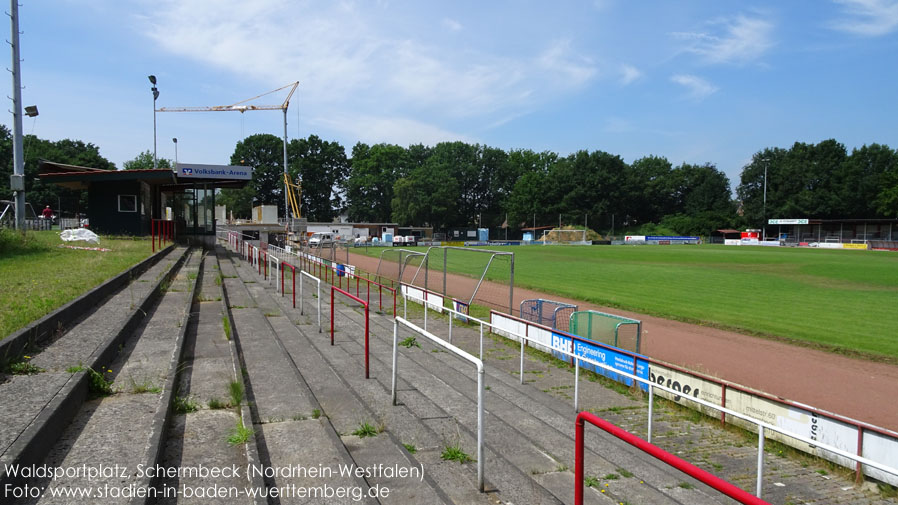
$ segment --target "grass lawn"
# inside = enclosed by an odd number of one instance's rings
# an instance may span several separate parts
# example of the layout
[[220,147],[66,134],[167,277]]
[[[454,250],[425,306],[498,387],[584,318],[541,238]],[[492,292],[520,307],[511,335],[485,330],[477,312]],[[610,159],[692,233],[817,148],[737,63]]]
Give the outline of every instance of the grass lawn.
[[[607,306],[678,320],[709,325],[753,334],[790,338],[842,351],[898,358],[898,254],[888,252],[720,246],[531,246],[490,248],[515,252],[515,285]],[[460,272],[470,272],[485,261],[472,253],[463,262],[459,253],[450,252],[449,269]],[[381,249],[371,248],[367,254],[379,256]]]
[[[11,230],[0,230],[0,339],[38,319],[147,257],[151,254],[151,245],[148,240],[101,237],[100,246],[113,250],[108,252],[69,249],[56,247],[61,242],[58,231],[29,232],[24,242]],[[72,245],[93,246],[77,242]]]

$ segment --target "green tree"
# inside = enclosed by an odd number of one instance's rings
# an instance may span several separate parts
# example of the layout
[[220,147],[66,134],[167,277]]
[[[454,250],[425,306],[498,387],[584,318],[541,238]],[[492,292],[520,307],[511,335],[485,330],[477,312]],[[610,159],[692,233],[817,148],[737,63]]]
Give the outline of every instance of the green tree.
[[378,144],[370,147],[362,142],[353,147],[350,173],[345,185],[349,219],[358,222],[388,222],[391,218],[394,185],[398,179],[408,173],[409,154],[407,150],[398,145]]
[[439,164],[426,163],[422,166],[414,168],[408,176],[398,180],[394,185],[394,197],[392,203],[392,215],[394,221],[404,224],[416,226],[424,226],[429,225],[438,230],[457,222],[454,209],[460,191],[457,180],[447,171],[441,170]]
[[241,188],[222,188],[216,198],[216,204],[225,206],[227,210],[229,220],[231,212],[236,219],[252,219],[252,207],[255,194],[255,189],[249,184]]
[[835,176],[834,187],[839,197],[839,214],[844,217],[865,218],[896,216],[896,211],[887,212],[888,207],[883,208],[880,204],[882,192],[891,186],[888,181],[890,174],[895,174],[898,169],[898,153],[885,145],[871,144],[854,149]]
[[[32,135],[25,135],[23,140],[26,200],[37,210],[47,204],[58,211],[60,206],[66,215],[87,211],[87,192],[68,189],[38,179],[40,160],[108,170],[115,170],[115,165],[100,155],[98,146],[78,140],[65,139],[57,141],[44,140]],[[13,196],[9,186],[9,178],[13,171],[12,148],[12,140],[10,132],[5,126],[0,126],[0,198],[9,199]]]
[[[123,169],[128,170],[140,170],[153,169],[153,154],[149,149],[140,153],[133,159],[123,163]],[[169,169],[173,168],[174,164],[172,161],[165,158],[157,158],[156,168],[163,169],[161,168]]]
[[305,214],[311,221],[329,221],[343,209],[343,199],[341,191],[349,174],[349,166],[344,147],[337,142],[324,141],[315,135],[311,135],[306,139],[293,139],[288,146],[289,173],[293,181],[300,179],[302,190],[302,206]]
[[260,204],[275,205],[279,208],[278,215],[283,217],[284,209],[283,184],[283,140],[271,134],[256,134],[238,142],[229,162],[233,165],[243,165],[253,167],[252,179],[249,185],[252,189],[251,206]]

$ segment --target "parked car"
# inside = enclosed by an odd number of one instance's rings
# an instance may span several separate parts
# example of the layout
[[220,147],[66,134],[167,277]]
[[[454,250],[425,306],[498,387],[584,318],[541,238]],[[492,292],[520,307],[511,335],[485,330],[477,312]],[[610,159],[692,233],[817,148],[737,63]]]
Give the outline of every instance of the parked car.
[[309,242],[309,246],[316,246],[333,243],[334,237],[332,233],[320,232],[316,232],[310,237]]

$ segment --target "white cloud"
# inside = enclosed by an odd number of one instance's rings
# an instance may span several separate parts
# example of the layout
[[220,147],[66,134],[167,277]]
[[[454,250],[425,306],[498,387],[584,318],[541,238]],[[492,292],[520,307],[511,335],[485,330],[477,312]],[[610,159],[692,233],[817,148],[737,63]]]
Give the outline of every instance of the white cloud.
[[849,16],[845,19],[833,22],[831,26],[835,29],[864,36],[879,36],[888,34],[898,29],[898,1],[892,0],[835,0],[835,2],[842,5],[844,12]]
[[344,132],[362,142],[374,144],[383,142],[406,146],[411,144],[422,143],[426,145],[432,145],[445,141],[460,141],[477,144],[477,140],[469,136],[448,131],[435,126],[405,117],[392,117],[339,115],[313,120],[317,124]]
[[572,43],[570,39],[561,39],[553,42],[537,57],[537,64],[544,70],[554,76],[557,81],[572,87],[577,87],[584,84],[595,76],[597,72],[596,68],[592,60],[584,56],[574,54],[571,48]]
[[443,26],[449,30],[454,32],[459,31],[463,29],[463,25],[456,20],[449,18],[443,18],[442,22]]
[[621,84],[626,86],[638,79],[642,76],[642,72],[634,66],[626,64],[622,64],[620,70],[621,74],[620,81]]
[[[397,30],[393,23],[396,17],[390,5],[303,2],[302,9],[289,0],[160,0],[146,11],[137,24],[165,52],[228,72],[239,78],[260,82],[262,88],[299,80],[304,118],[363,115],[370,118],[419,118],[415,128],[424,137],[440,138],[444,131],[438,126],[459,118],[476,118],[489,125],[567,94],[590,81],[597,72],[591,60],[574,50],[571,40],[549,41],[531,55],[492,54],[470,46],[438,45],[424,24],[408,30]],[[460,22],[443,17],[441,25],[450,30],[464,29]],[[334,127],[350,128],[349,122],[336,122]],[[410,124],[392,119],[383,119],[394,124]]]
[[695,75],[683,74],[676,74],[671,77],[671,81],[685,87],[689,92],[689,97],[697,101],[704,99],[718,91],[718,88],[709,82]]
[[717,33],[701,32],[678,32],[671,35],[688,43],[684,50],[698,55],[708,64],[731,63],[747,63],[758,59],[774,45],[772,37],[774,27],[772,23],[760,18],[751,18],[740,15],[733,18],[721,19],[710,22],[711,26],[718,27]]

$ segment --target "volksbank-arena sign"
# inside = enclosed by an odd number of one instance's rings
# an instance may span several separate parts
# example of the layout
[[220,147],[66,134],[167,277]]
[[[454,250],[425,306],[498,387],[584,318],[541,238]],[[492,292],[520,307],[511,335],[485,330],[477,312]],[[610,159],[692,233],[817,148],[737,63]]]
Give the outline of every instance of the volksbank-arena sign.
[[176,173],[178,178],[215,179],[223,179],[250,180],[252,176],[252,168],[245,166],[215,165],[197,164],[186,164],[178,163],[176,167]]

